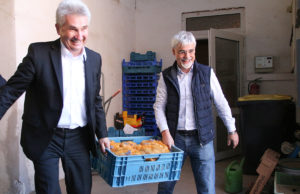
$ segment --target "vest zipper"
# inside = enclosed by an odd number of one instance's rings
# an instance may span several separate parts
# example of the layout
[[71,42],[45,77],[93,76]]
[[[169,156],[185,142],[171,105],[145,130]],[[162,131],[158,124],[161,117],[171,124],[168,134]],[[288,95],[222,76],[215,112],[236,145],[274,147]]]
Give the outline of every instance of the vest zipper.
[[197,129],[196,129],[198,132],[198,139],[201,147],[203,147],[202,142],[201,144],[200,131],[198,130],[199,128],[198,124],[198,120],[197,111],[196,113],[197,109],[195,103],[194,88],[194,84],[195,86],[194,81],[194,74],[193,74],[191,87],[192,91],[191,90],[192,94],[193,100],[194,111],[195,121]]

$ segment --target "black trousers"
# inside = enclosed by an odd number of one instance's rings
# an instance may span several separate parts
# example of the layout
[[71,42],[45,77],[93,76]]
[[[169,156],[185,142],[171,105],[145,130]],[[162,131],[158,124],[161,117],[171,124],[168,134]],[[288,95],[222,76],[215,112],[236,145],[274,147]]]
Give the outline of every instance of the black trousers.
[[59,159],[61,159],[63,168],[65,175],[65,182],[68,194],[90,194],[92,185],[91,168],[88,145],[88,130],[84,127],[71,130],[57,128],[49,145],[42,155],[38,160],[33,161],[34,166],[35,170],[35,188],[37,194],[61,194],[59,183]]

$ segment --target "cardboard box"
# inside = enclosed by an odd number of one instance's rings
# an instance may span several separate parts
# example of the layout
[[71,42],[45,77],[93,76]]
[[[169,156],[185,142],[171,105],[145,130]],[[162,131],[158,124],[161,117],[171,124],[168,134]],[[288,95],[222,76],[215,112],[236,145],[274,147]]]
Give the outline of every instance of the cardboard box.
[[255,183],[250,192],[250,194],[260,194],[271,175],[279,160],[280,154],[270,149],[267,149],[261,158],[261,162],[256,170],[256,171],[259,175]]

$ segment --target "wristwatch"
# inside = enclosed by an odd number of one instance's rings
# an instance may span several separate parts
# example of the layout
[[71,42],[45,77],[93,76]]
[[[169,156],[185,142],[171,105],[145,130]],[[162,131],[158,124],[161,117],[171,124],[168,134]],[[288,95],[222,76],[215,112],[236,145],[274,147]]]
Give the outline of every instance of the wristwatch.
[[236,133],[236,129],[235,131],[229,132],[228,131],[228,135],[232,135]]

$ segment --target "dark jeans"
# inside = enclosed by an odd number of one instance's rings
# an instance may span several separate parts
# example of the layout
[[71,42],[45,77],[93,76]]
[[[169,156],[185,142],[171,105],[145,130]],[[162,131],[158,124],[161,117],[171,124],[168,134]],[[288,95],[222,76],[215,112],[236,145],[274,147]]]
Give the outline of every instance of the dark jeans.
[[[203,146],[201,146],[198,140],[198,136],[183,136],[176,132],[175,145],[184,151],[183,164],[187,156],[189,156],[196,186],[198,194],[215,194],[215,161],[214,148],[213,141]],[[176,181],[168,181],[166,182],[162,182],[158,184],[158,194],[172,194],[176,183]]]
[[65,175],[65,182],[68,194],[90,194],[92,185],[91,168],[89,156],[88,142],[88,129],[84,128],[79,128],[71,130],[55,129],[55,132],[51,141],[47,148],[39,159],[34,161],[33,162],[35,170],[35,186],[37,194],[61,194],[59,183],[59,159],[61,159],[63,168]]

